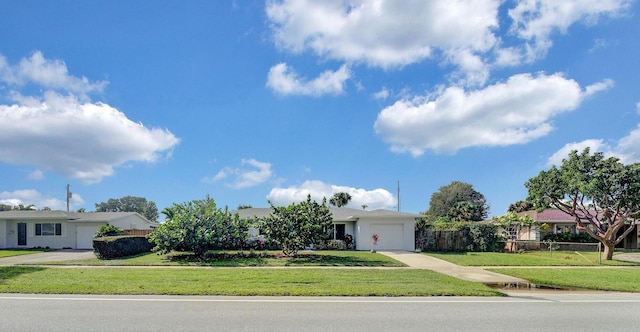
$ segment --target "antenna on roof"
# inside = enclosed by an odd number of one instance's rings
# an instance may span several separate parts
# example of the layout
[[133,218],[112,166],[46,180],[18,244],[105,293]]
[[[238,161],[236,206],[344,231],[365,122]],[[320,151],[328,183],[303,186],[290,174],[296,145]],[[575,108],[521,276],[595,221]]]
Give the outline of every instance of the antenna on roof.
[[66,186],[66,209],[68,213],[70,210],[70,199],[72,198],[72,194],[70,191],[70,186],[68,183]]
[[397,211],[400,212],[400,207],[401,209],[400,202],[400,183],[398,179],[397,184]]

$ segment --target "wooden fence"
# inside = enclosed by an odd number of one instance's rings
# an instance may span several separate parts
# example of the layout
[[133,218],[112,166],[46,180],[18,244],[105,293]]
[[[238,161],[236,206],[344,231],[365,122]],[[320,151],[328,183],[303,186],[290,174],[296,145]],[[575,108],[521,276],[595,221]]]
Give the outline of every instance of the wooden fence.
[[471,245],[471,239],[468,231],[440,231],[424,230],[416,233],[417,247],[425,251],[444,252],[452,251],[457,252],[467,251],[467,246]]
[[149,229],[131,229],[129,230],[124,230],[124,235],[146,235],[151,233],[155,230]]

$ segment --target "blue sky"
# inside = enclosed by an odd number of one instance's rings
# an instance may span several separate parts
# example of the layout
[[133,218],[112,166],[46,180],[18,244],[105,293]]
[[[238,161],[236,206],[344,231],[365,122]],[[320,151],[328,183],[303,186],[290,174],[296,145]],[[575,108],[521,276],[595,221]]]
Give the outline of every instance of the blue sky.
[[625,0],[421,1],[23,1],[2,1],[0,15],[0,203],[65,209],[65,185],[71,184],[71,209],[95,210],[95,203],[129,195],[146,197],[161,208],[210,195],[220,205],[265,207],[269,199],[277,206],[304,199],[309,192],[317,200],[343,190],[354,196],[350,207],[397,209],[397,184],[400,183],[401,211],[416,212],[427,210],[431,194],[454,180],[468,182],[488,199],[492,216],[504,214],[509,204],[526,197],[525,182],[576,149],[589,147],[632,163],[640,160],[640,58],[638,2]]

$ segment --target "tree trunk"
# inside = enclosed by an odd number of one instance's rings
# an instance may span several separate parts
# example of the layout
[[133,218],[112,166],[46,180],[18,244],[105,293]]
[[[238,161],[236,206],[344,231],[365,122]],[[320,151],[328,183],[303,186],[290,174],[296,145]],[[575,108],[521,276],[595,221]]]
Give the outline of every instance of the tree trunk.
[[612,260],[612,257],[614,252],[615,246],[615,244],[611,243],[608,241],[603,241],[604,248],[604,252],[605,260]]

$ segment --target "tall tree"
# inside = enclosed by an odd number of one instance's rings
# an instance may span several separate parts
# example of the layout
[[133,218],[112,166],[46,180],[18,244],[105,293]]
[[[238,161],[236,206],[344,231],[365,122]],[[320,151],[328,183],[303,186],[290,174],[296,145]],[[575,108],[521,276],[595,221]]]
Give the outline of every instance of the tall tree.
[[151,221],[157,221],[159,215],[157,205],[152,201],[148,201],[142,197],[127,196],[117,199],[109,199],[108,201],[95,204],[96,208],[96,212],[136,212],[142,215],[147,219]]
[[473,188],[471,184],[458,181],[453,181],[448,185],[440,187],[438,192],[432,194],[430,202],[429,209],[425,214],[435,219],[439,217],[443,217],[452,220],[480,221],[485,219],[488,215],[489,207],[484,196]]
[[510,204],[508,208],[507,213],[518,213],[526,211],[529,211],[534,209],[534,204],[525,200],[521,200],[514,203]]
[[536,209],[542,209],[549,205],[560,210],[574,218],[578,229],[585,232],[603,244],[605,249],[604,253],[607,260],[611,260],[615,246],[623,240],[635,227],[635,223],[640,216],[640,163],[625,165],[616,157],[605,158],[603,154],[598,152],[591,154],[588,148],[579,153],[575,150],[570,153],[568,159],[564,159],[560,167],[553,166],[550,170],[540,172],[538,176],[530,179],[525,185],[529,192],[528,200],[534,203]]
[[329,201],[331,205],[338,207],[346,206],[350,201],[351,201],[352,197],[349,193],[343,192],[336,192]]
[[298,203],[293,203],[286,207],[277,207],[270,203],[272,209],[272,213],[259,221],[259,229],[266,237],[276,242],[282,246],[283,253],[288,256],[295,256],[299,250],[303,249],[308,246],[321,243],[329,239],[332,228],[332,217],[331,213],[326,205],[326,198],[324,198],[321,205],[312,200],[309,194],[306,201]]
[[212,198],[208,197],[202,200],[197,200],[175,205],[162,211],[168,219],[158,227],[154,232],[149,235],[150,242],[155,244],[154,251],[165,253],[175,250],[191,251],[196,255],[202,257],[208,250],[221,249],[243,249],[249,236],[248,231],[248,221],[239,218],[238,213],[231,213],[226,207],[220,210]]

